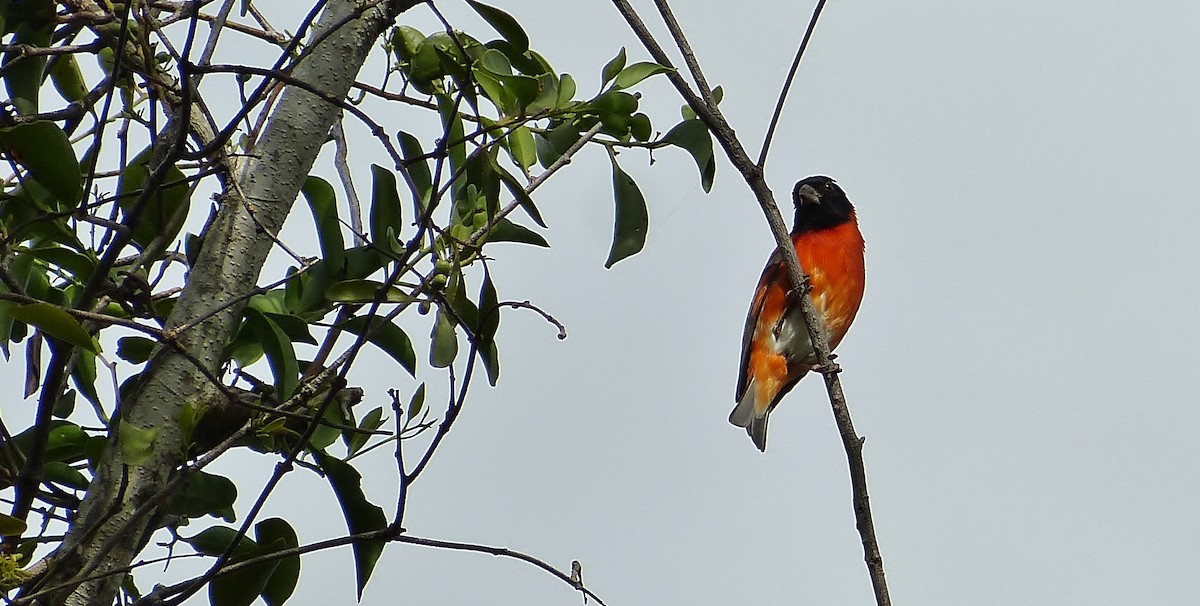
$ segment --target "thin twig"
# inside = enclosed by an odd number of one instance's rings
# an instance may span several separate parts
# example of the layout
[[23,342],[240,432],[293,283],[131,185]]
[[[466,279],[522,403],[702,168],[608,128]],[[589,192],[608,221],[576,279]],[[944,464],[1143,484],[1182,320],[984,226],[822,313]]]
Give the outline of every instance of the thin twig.
[[810,19],[806,32],[798,49],[783,85],[758,158],[757,165],[764,170],[769,147],[782,112],[784,104],[800,63],[814,30],[826,0],[819,0]]
[[521,552],[505,548],[424,538],[405,534],[393,539],[397,542],[451,550],[479,552],[495,556],[513,558],[533,565],[553,575],[595,601],[601,606],[606,606],[604,602],[595,594],[583,586],[581,581],[573,580],[570,575],[550,565],[544,561]]
[[564,341],[567,337],[567,332],[564,325],[552,315],[533,304],[528,300],[520,302],[516,301],[504,301],[497,303],[497,307],[505,307],[529,309],[542,316],[548,322],[554,325],[558,330],[557,338]]
[[[458,551],[467,551],[514,559],[528,563],[549,573],[596,602],[601,606],[606,606],[602,599],[568,574],[540,559],[508,548],[419,537],[403,534],[404,528],[387,528],[325,540],[301,546],[284,549],[227,565],[218,572],[217,576],[234,573],[245,568],[268,562],[357,543],[385,540],[413,545]],[[134,604],[159,604],[177,594],[191,582],[185,581],[174,585],[159,587]],[[116,570],[98,577],[127,571]]]
[[343,126],[343,120],[340,116],[334,123],[330,133],[335,145],[335,167],[347,197],[349,209],[350,226],[355,235],[355,246],[362,246],[366,244],[366,240],[360,235],[364,232],[361,203],[354,186],[348,161],[348,155],[346,138]]
[[655,4],[670,33],[681,53],[685,63],[696,84],[702,98],[709,107],[716,108],[716,100],[691,47],[682,29],[669,6],[667,0],[655,0]]
[[[219,8],[217,15],[213,18],[208,38],[199,58],[195,63],[199,65],[206,65],[210,63],[211,59],[217,48],[217,44],[220,36],[228,21],[228,17],[234,5],[234,0],[225,0],[224,4]],[[200,82],[201,74],[196,74],[193,79],[192,85],[198,87]],[[200,14],[197,9],[196,14]]]

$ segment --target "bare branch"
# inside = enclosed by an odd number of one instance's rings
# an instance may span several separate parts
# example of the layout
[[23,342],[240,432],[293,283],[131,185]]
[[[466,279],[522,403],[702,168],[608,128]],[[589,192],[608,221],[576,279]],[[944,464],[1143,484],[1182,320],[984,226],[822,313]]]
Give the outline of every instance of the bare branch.
[[602,606],[606,606],[601,598],[583,586],[582,580],[573,579],[569,574],[562,571],[537,558],[524,553],[501,547],[446,541],[417,537],[405,534],[392,539],[397,542],[451,550],[478,552],[500,557],[512,558],[531,564],[556,577],[595,601]]
[[682,29],[669,6],[667,0],[655,0],[655,4],[669,31],[684,59],[685,64],[696,83],[703,101],[710,107],[715,108],[716,102],[711,89],[704,75],[692,49]]
[[[762,167],[748,156],[719,109],[700,102],[678,73],[670,72],[668,77],[699,117],[704,121],[752,190],[768,222],[796,293],[814,349],[818,370],[823,374],[833,411],[848,459],[853,489],[853,506],[864,551],[864,557],[874,589],[878,606],[891,606],[882,561],[871,515],[862,452],[862,440],[855,431],[838,375],[837,366],[832,363],[827,331],[821,318],[816,312],[810,296],[810,283],[800,264],[786,226],[763,175]],[[665,54],[627,0],[613,0],[614,4],[646,48],[660,64],[668,65]]]
[[[388,528],[380,530],[345,536],[281,550],[224,566],[215,576],[230,574],[254,565],[357,543],[383,540],[432,548],[473,552],[514,559],[528,563],[554,576],[602,606],[607,606],[600,597],[584,586],[581,579],[575,579],[570,575],[540,559],[508,548],[419,537],[408,535],[403,528]],[[137,601],[133,606],[148,606],[178,600],[180,594],[192,580],[158,588]]]
[[528,299],[522,302],[512,301],[503,301],[496,304],[499,306],[505,306],[515,308],[529,309],[539,314],[548,322],[554,325],[558,330],[557,338],[564,341],[567,337],[567,332],[564,325],[552,315],[533,304]]
[[331,135],[335,144],[335,167],[347,198],[350,216],[350,227],[354,233],[355,243],[358,247],[363,245],[367,242],[360,234],[364,233],[361,204],[354,186],[347,158],[348,153],[345,132],[343,126],[343,120],[339,117],[331,130]]

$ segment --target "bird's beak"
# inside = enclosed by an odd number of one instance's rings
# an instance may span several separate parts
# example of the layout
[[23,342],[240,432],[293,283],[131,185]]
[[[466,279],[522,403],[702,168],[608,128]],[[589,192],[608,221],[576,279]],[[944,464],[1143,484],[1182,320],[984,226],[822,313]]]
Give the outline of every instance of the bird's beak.
[[809,185],[804,185],[799,188],[798,194],[799,196],[799,202],[802,204],[819,204],[821,199],[819,194],[816,189]]

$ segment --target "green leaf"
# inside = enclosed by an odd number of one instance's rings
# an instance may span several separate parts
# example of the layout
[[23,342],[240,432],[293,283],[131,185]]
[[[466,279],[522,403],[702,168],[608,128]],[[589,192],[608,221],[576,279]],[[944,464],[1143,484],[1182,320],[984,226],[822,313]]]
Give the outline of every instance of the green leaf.
[[544,247],[549,247],[549,243],[538,233],[518,224],[514,223],[506,218],[501,218],[494,224],[486,242],[511,242],[529,244]]
[[420,208],[425,208],[431,199],[433,190],[431,173],[419,140],[410,134],[400,130],[398,136],[402,155],[405,162],[405,168],[420,198]]
[[547,74],[552,74],[553,70],[548,61],[533,50],[520,51],[507,41],[502,39],[489,41],[478,49],[468,48],[468,54],[476,59],[481,58],[483,51],[479,49],[494,49],[504,54],[508,61],[515,70],[522,74],[539,78]]
[[304,273],[295,267],[289,267],[286,271],[288,278],[282,290],[284,295],[282,299],[284,315],[305,322],[317,321],[333,308],[325,294],[331,284],[341,278],[340,273],[344,272],[345,266],[344,262],[338,265],[322,261],[316,261]]
[[254,295],[249,301],[248,306],[261,312],[279,315],[283,315],[287,314],[286,293],[280,289],[275,289],[266,293]]
[[405,25],[401,25],[395,28],[391,39],[393,52],[398,62],[408,62],[412,60],[416,54],[419,46],[425,40],[426,36],[418,30],[410,26]]
[[[547,227],[545,222],[536,206],[522,184],[511,174],[497,163],[494,158],[489,155],[492,171],[511,193],[522,210],[541,227]],[[488,216],[494,216],[493,212]]]
[[714,180],[716,167],[711,134],[703,122],[697,119],[685,120],[674,127],[663,138],[663,142],[672,145],[685,149],[691,154],[699,169],[702,181],[702,186],[705,192],[710,192]]
[[623,69],[615,78],[615,86],[622,89],[631,87],[652,76],[673,71],[669,68],[653,62],[638,62]]
[[264,354],[262,345],[258,341],[253,330],[247,324],[243,323],[232,341],[227,345],[223,355],[225,359],[233,360],[241,367],[246,367],[259,361]]
[[318,345],[318,341],[313,337],[309,330],[310,324],[304,319],[298,316],[290,314],[266,314],[268,318],[274,322],[285,334],[294,343],[303,343],[311,345]]
[[59,307],[45,302],[38,302],[18,306],[11,309],[10,313],[13,318],[34,326],[48,335],[70,344],[95,353],[99,353],[99,346],[88,332],[81,324],[65,311]]
[[[681,108],[681,115],[684,120],[693,120],[698,118],[698,117],[694,110],[688,105],[684,104]],[[723,98],[723,88],[718,86],[712,90],[714,102],[719,105]]]
[[[219,606],[250,606],[266,589],[268,581],[281,564],[280,560],[270,559],[216,577],[209,583],[209,593],[210,603]],[[257,557],[269,555],[282,548],[282,541],[277,541],[267,545],[260,544],[256,547],[244,548],[246,544],[255,545],[247,538],[245,543],[239,544],[239,550],[229,560],[229,564],[237,564]]]
[[89,483],[87,479],[82,473],[70,466],[64,463],[56,461],[50,461],[45,463],[42,470],[43,480],[59,484],[75,490],[86,490]]
[[[80,426],[65,421],[55,420],[51,421],[45,454],[45,460],[71,463],[84,459],[89,437]],[[32,447],[33,435],[36,428],[32,427],[13,438],[13,444],[23,452],[28,453]]]
[[572,101],[577,90],[576,84],[573,78],[570,74],[565,73],[560,75],[559,84],[558,108],[564,106]]
[[464,277],[461,271],[455,271],[450,277],[445,293],[445,297],[449,305],[448,315],[456,325],[461,325],[467,332],[468,337],[473,336],[479,322],[479,312],[476,303],[467,296]]
[[487,70],[475,67],[472,72],[474,78],[483,90],[486,97],[493,102],[503,115],[511,115],[516,104],[515,97],[511,92],[506,90],[498,76]]
[[499,372],[498,350],[495,341],[495,335],[500,322],[500,311],[496,290],[489,274],[485,273],[484,279],[481,287],[478,307],[479,313],[479,324],[476,329],[477,349],[478,353],[487,373],[490,385],[495,386],[498,380]]
[[[502,169],[496,159],[498,150],[494,147],[484,153],[474,154],[468,161],[464,179],[459,182],[466,184],[456,192],[456,211],[465,226],[475,227],[477,220],[482,226],[482,221],[495,215],[499,207],[500,183]],[[477,218],[476,213],[484,213],[483,217]]]
[[238,494],[236,485],[229,478],[201,471],[195,471],[184,482],[182,489],[173,494],[167,501],[166,510],[169,514],[193,518],[209,515],[232,522],[236,519],[233,507]]
[[125,464],[132,466],[140,466],[149,461],[153,453],[153,444],[157,440],[159,432],[157,428],[140,428],[127,421],[120,423],[118,431],[118,442],[125,460]]
[[[387,521],[383,509],[369,502],[362,491],[360,474],[354,467],[347,463],[318,451],[314,453],[314,458],[325,472],[343,512],[350,535],[381,530],[387,527]],[[383,540],[355,542],[352,546],[355,559],[358,597],[361,601],[362,592],[385,545]]]
[[446,152],[451,164],[452,173],[457,172],[466,162],[467,155],[464,137],[465,129],[461,116],[455,109],[455,104],[451,96],[443,94],[437,96],[439,111],[442,120],[443,130],[442,139],[447,147]]
[[58,268],[70,276],[78,283],[85,283],[96,269],[97,261],[92,254],[81,253],[65,246],[49,245],[30,249],[28,253],[49,266]]
[[187,400],[183,404],[179,411],[179,425],[182,438],[182,442],[186,448],[190,448],[193,444],[196,429],[207,412],[210,407],[192,400]]
[[325,408],[320,422],[315,421],[318,425],[310,437],[309,444],[310,449],[322,451],[335,442],[341,434],[341,430],[334,426],[346,425],[347,421],[340,406],[332,404]]
[[526,52],[530,46],[528,37],[521,27],[517,20],[507,13],[494,7],[472,0],[468,0],[468,4],[514,47],[519,52]]
[[527,170],[536,163],[537,159],[536,154],[536,147],[532,133],[526,126],[523,125],[511,130],[506,138],[509,152],[515,163]]
[[441,63],[437,53],[433,46],[422,43],[413,59],[408,65],[408,80],[412,87],[423,94],[433,94],[443,88],[440,80],[442,76],[441,69]]
[[[161,182],[153,192],[143,198],[143,192],[152,171],[150,165],[154,146],[150,145],[132,160],[119,177],[117,191],[118,203],[124,213],[124,222],[132,228],[132,240],[144,249],[157,237],[161,237],[163,245],[171,243],[182,229],[190,196],[190,188],[184,173],[174,165],[168,167]],[[145,200],[139,209],[138,200]]]
[[356,335],[360,335],[367,331],[367,341],[381,349],[406,370],[415,377],[416,367],[416,355],[411,341],[403,329],[392,323],[385,322],[380,318],[375,318],[371,321],[368,331],[368,316],[359,316],[350,319],[338,326],[341,328]]
[[[268,606],[281,606],[293,595],[301,570],[301,559],[299,555],[278,559],[278,564],[266,583],[261,595]],[[275,517],[264,520],[255,525],[255,532],[259,543],[270,545],[278,550],[295,548],[299,546],[298,536],[293,528],[285,519]]]
[[77,205],[82,196],[82,178],[79,162],[65,132],[51,121],[38,121],[0,128],[0,143],[18,163],[28,169],[31,177],[57,199],[57,208],[71,208]]
[[629,125],[630,133],[636,140],[644,142],[650,140],[653,135],[653,130],[650,118],[646,114],[638,112],[630,117]]
[[85,350],[79,352],[70,373],[72,380],[80,392],[93,404],[100,405],[101,399],[96,388],[97,376],[96,354]]
[[407,406],[407,416],[410,420],[415,418],[420,413],[423,408],[425,399],[426,387],[425,383],[422,383],[417,389],[411,397]]
[[52,416],[55,418],[64,419],[68,418],[73,414],[75,406],[76,398],[78,392],[74,389],[68,389],[57,398],[52,408]]
[[648,212],[644,198],[633,179],[621,169],[614,158],[612,162],[613,170],[613,182],[616,207],[613,243],[605,267],[610,268],[616,263],[638,252],[643,248],[647,234],[648,222]]
[[116,352],[117,356],[124,360],[133,364],[141,364],[148,361],[156,344],[154,340],[142,337],[134,336],[129,336],[118,339]]
[[573,145],[580,139],[580,135],[574,124],[569,122],[565,122],[553,128],[547,135],[538,134],[535,138],[539,161],[543,166],[547,168],[555,162]]
[[3,55],[2,63],[6,66],[3,78],[14,107],[20,115],[33,115],[39,112],[39,96],[46,59],[45,55],[23,57],[21,50],[22,44],[37,48],[45,48],[51,45],[54,24],[53,17],[53,2],[34,2],[34,14],[29,15],[16,27],[11,49]]
[[367,443],[371,437],[371,432],[379,429],[383,422],[383,411],[382,407],[377,407],[366,414],[358,426],[359,431],[355,432],[346,432],[343,434],[347,444],[347,456],[352,457],[360,451]]
[[325,296],[331,301],[354,304],[369,304],[377,301],[383,303],[396,303],[411,302],[413,298],[398,287],[387,285],[375,280],[359,279],[344,280],[330,286],[326,291]]
[[313,216],[323,260],[327,261],[330,267],[341,268],[345,246],[336,204],[336,195],[332,185],[319,177],[309,175],[301,190],[307,201]]
[[382,246],[398,237],[401,231],[401,209],[396,187],[396,177],[392,172],[378,165],[371,164],[372,180],[372,199],[370,211],[370,223],[372,240],[378,245]]
[[[239,532],[235,529],[227,526],[216,525],[205,529],[193,537],[181,537],[182,541],[189,544],[199,553],[210,556],[217,556],[223,553],[233,541]],[[234,555],[249,553],[257,546],[256,542],[247,537],[242,537],[234,551]]]
[[41,379],[43,340],[40,333],[32,338],[26,346],[25,365],[25,384],[23,395],[26,398],[38,392],[41,386]]
[[467,75],[466,69],[469,61],[460,50],[450,35],[443,32],[440,36],[436,34],[440,40],[434,46],[443,73],[452,77],[463,91],[469,103],[474,104],[474,91],[463,84]]
[[27,524],[22,520],[18,518],[4,514],[0,514],[0,536],[21,536],[27,528]]
[[439,310],[431,335],[430,365],[436,368],[445,368],[452,364],[458,353],[458,341],[454,322],[444,310]]
[[558,106],[559,86],[559,79],[552,73],[548,73],[537,76],[539,84],[539,93],[536,99],[531,103],[527,109],[528,113],[533,114],[549,110],[554,109]]
[[[209,603],[217,605],[249,606],[261,595],[265,596],[269,585],[268,581],[288,560],[269,559],[262,563],[249,566],[233,572],[215,577],[209,585]],[[263,542],[258,542],[245,536],[240,539],[229,560],[229,564],[235,564],[288,548],[288,536],[272,522],[268,527],[263,528],[264,521],[254,528]],[[238,530],[224,526],[214,526],[183,540],[195,550],[208,556],[220,556],[238,536]]]
[[624,116],[630,115],[637,110],[638,104],[638,100],[636,96],[625,91],[611,90],[599,96],[590,102],[591,107],[602,114],[612,114]]
[[480,67],[494,75],[513,75],[512,66],[508,58],[503,52],[493,49],[487,49],[481,56],[477,63]]
[[472,71],[474,78],[484,90],[488,98],[492,100],[503,115],[513,116],[525,113],[525,109],[536,100],[540,92],[540,84],[537,78],[521,75],[511,75],[499,74],[485,68],[477,66]]
[[64,99],[69,102],[78,102],[87,95],[87,87],[77,61],[74,54],[58,55],[50,71],[50,77],[55,88]]
[[601,86],[602,88],[615,78],[623,69],[626,63],[626,51],[623,46],[617,55],[604,66],[602,70],[602,79]]
[[262,347],[276,381],[275,387],[281,401],[290,398],[299,384],[300,371],[291,339],[280,327],[265,314],[248,305],[245,309],[245,319]]

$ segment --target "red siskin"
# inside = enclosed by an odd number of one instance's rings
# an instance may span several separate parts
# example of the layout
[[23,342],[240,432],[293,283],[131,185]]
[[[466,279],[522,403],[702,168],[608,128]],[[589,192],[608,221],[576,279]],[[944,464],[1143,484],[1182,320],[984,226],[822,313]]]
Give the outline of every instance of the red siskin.
[[[784,264],[777,250],[763,271],[748,314],[743,335],[741,365],[737,386],[736,405],[729,417],[730,423],[744,428],[760,451],[765,451],[769,414],[795,385],[817,363],[799,305],[788,296],[791,284]],[[864,242],[857,225],[855,210],[840,187],[828,176],[812,176],[798,182],[792,192],[796,213],[791,238],[801,264],[811,281],[811,297],[829,332],[831,350],[841,343],[859,308],[865,287]]]

